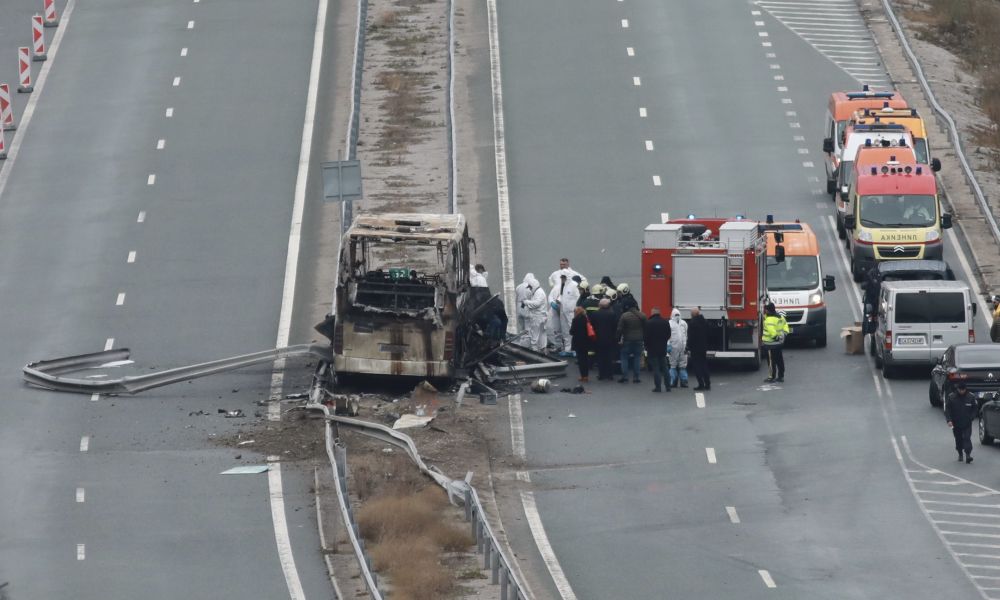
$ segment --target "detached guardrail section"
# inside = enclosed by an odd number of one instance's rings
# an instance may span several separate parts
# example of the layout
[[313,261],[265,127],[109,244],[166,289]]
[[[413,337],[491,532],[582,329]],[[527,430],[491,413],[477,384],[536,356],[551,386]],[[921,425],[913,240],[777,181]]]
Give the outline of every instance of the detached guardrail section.
[[327,406],[320,404],[308,404],[307,409],[322,411],[326,418],[326,437],[327,451],[337,484],[337,491],[343,517],[348,526],[348,532],[372,598],[382,599],[376,575],[371,571],[371,562],[363,543],[359,536],[347,494],[346,472],[346,449],[333,436],[332,423],[347,427],[357,432],[393,445],[405,451],[421,471],[444,489],[453,503],[463,502],[466,516],[476,541],[477,551],[483,558],[483,570],[489,570],[491,583],[498,586],[499,600],[530,600],[526,587],[512,568],[512,562],[503,551],[492,528],[489,523],[477,492],[470,483],[471,473],[463,480],[453,480],[432,466],[427,466],[421,458],[414,442],[409,436],[382,425],[351,418],[332,415]]

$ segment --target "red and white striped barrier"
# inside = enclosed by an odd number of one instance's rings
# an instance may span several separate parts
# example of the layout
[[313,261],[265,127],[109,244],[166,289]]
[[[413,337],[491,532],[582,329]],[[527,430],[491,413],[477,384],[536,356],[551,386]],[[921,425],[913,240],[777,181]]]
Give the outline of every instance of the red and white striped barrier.
[[14,121],[9,86],[5,83],[0,83],[0,130],[4,131],[17,129]]
[[47,58],[47,51],[45,43],[43,16],[39,15],[33,15],[32,20],[33,59],[33,61],[45,61]]
[[31,66],[30,49],[27,47],[18,47],[19,79],[18,93],[29,93],[33,91],[33,85],[31,75]]
[[44,27],[57,27],[59,23],[59,19],[55,7],[55,0],[44,0]]
[[6,149],[4,137],[6,136],[2,128],[0,128],[0,160],[3,160],[7,158],[7,154]]

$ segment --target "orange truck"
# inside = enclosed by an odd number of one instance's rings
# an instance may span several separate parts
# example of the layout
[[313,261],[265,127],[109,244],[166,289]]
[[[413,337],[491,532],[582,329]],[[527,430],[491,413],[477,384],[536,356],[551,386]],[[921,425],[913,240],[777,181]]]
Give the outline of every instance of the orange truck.
[[866,109],[903,109],[908,108],[907,103],[898,92],[886,91],[872,91],[866,84],[860,92],[833,92],[829,99],[824,131],[823,150],[826,156],[827,193],[834,195],[837,189],[837,180],[846,131],[849,123],[856,112]]

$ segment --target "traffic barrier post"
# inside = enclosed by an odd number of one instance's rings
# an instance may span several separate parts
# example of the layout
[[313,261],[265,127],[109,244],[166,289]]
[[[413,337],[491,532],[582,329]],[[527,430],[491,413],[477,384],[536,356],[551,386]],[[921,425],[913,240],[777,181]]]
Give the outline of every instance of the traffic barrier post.
[[5,143],[5,134],[2,128],[0,128],[0,160],[3,160],[7,158],[7,155]]
[[27,47],[18,47],[19,79],[18,93],[29,93],[33,91],[33,85],[31,75],[31,68],[30,49]]
[[17,129],[14,120],[9,85],[5,83],[0,83],[0,128],[5,131]]
[[55,6],[55,0],[44,0],[44,27],[57,27],[59,24],[59,20]]
[[45,61],[47,58],[47,51],[45,43],[43,17],[40,15],[33,15],[32,20],[33,59],[33,61]]

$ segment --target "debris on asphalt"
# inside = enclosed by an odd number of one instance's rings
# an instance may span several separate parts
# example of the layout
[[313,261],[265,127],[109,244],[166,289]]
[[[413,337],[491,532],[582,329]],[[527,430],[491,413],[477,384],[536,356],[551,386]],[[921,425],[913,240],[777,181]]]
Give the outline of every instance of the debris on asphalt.
[[570,387],[562,388],[560,391],[564,393],[578,394],[582,394],[586,393],[586,392],[583,386],[579,385],[571,388]]
[[532,382],[531,387],[532,392],[537,393],[548,393],[551,388],[551,381],[546,378],[541,378]]
[[421,427],[426,425],[434,419],[434,416],[422,416],[410,414],[405,414],[396,420],[392,426],[394,430],[416,427]]
[[245,413],[242,409],[238,409],[230,410],[220,408],[218,411],[219,414],[223,414],[227,418],[241,418],[245,417]]
[[308,399],[309,395],[308,392],[300,392],[298,393],[293,393],[285,395],[285,399],[291,400],[304,399]]
[[246,440],[238,442],[236,446],[244,446],[252,444],[256,441],[252,439],[249,440]]
[[568,418],[576,418],[576,415],[573,413],[569,413],[568,416]]
[[257,474],[265,472],[269,470],[269,465],[249,465],[247,466],[242,466],[234,467],[220,473],[221,475],[244,474]]

